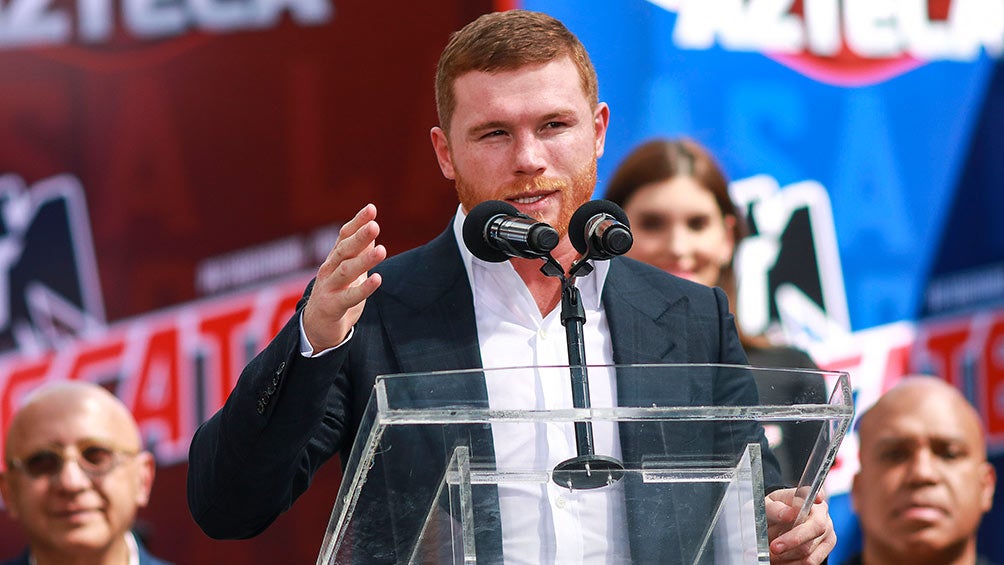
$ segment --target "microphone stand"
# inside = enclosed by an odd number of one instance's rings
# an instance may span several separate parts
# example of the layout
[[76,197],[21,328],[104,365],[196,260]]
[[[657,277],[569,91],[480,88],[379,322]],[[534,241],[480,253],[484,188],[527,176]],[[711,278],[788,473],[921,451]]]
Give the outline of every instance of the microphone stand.
[[[588,373],[585,358],[583,331],[585,316],[579,291],[574,284],[576,276],[589,274],[593,270],[584,257],[574,263],[566,277],[562,266],[548,254],[540,271],[545,275],[559,278],[561,282],[561,322],[566,330],[573,408],[590,408]],[[596,488],[612,484],[624,475],[624,465],[612,457],[595,454],[591,421],[574,422],[576,440],[577,456],[560,463],[552,471],[552,481],[571,490]]]

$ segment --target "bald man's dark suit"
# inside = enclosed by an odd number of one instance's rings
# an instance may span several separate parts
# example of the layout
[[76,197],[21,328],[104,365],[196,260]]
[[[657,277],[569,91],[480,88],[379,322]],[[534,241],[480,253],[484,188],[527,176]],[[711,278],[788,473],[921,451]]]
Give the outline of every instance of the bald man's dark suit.
[[[318,358],[304,358],[300,353],[299,313],[305,301],[301,300],[296,314],[274,340],[245,369],[225,406],[198,429],[191,446],[188,491],[191,513],[206,533],[215,538],[246,538],[261,532],[308,487],[312,474],[336,452],[346,461],[377,375],[479,368],[481,363],[471,288],[451,227],[428,244],[385,261],[375,269],[384,278],[380,289],[369,299],[349,344]],[[747,363],[723,292],[681,280],[639,262],[619,257],[612,260],[602,296],[612,338],[614,363]],[[752,378],[720,387],[711,379],[696,378],[653,391],[617,382],[620,405],[673,405],[683,401],[692,404],[752,404],[756,393]],[[621,425],[621,440],[625,461],[635,456],[638,446],[659,432],[651,424]],[[649,501],[651,508],[629,509],[629,531],[644,531],[630,523],[674,502],[666,499]],[[708,437],[675,438],[668,451],[707,448]],[[636,560],[666,549],[633,537],[631,551]],[[457,391],[473,405],[487,406],[487,393],[483,382],[472,390]],[[439,456],[440,449],[423,444],[415,449],[417,469]],[[479,555],[495,550],[501,542],[497,535],[478,536]],[[396,531],[410,527],[415,516],[391,516],[385,526]],[[492,445],[489,432],[471,440],[481,447]],[[770,464],[768,484],[774,483],[776,469]],[[766,442],[758,431],[755,438],[767,453]],[[417,496],[406,484],[401,496]],[[399,550],[409,542],[398,540]],[[397,486],[407,482],[387,480]],[[401,506],[391,503],[391,513]]]

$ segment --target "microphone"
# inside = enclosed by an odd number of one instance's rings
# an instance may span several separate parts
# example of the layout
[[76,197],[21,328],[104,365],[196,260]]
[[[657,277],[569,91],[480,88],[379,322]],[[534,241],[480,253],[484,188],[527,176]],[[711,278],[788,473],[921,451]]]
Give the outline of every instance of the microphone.
[[604,260],[626,253],[633,245],[633,238],[626,213],[616,204],[608,200],[592,200],[582,205],[573,215],[569,224],[569,238],[575,249],[588,258]]
[[497,200],[489,200],[475,206],[466,217],[462,231],[465,244],[474,256],[488,262],[502,262],[510,257],[533,258],[545,257],[557,246],[559,239],[557,231],[546,223],[538,221],[518,211],[516,207],[506,202]]

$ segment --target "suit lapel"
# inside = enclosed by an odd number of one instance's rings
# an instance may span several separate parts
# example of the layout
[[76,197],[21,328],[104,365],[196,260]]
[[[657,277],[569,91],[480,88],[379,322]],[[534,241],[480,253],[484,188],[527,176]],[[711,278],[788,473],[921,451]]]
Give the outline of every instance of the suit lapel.
[[416,250],[402,266],[406,272],[392,278],[397,285],[382,290],[390,297],[383,304],[382,318],[393,322],[384,325],[391,346],[402,372],[426,372],[462,369],[478,369],[482,366],[471,289],[451,228],[426,245]]
[[611,333],[614,364],[662,363],[678,363],[687,361],[686,342],[678,337],[687,333],[689,302],[684,295],[666,298],[665,293],[665,283],[657,287],[651,279],[655,273],[623,258],[615,258],[611,263],[610,268],[603,292],[603,301]]

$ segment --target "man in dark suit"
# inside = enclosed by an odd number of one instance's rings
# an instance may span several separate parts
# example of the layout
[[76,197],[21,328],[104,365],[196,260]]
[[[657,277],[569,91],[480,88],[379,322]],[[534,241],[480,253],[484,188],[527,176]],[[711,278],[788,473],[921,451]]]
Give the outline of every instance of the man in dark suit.
[[154,455],[142,449],[138,427],[129,411],[118,398],[96,384],[80,382],[56,382],[34,391],[14,415],[7,433],[5,448],[6,469],[0,476],[0,488],[9,513],[27,534],[30,548],[20,557],[7,563],[14,565],[87,564],[158,565],[164,564],[150,555],[130,531],[138,508],[146,506],[154,476]]
[[[194,518],[211,537],[246,538],[261,532],[306,489],[315,470],[338,451],[347,459],[377,375],[507,366],[520,359],[553,360],[555,351],[544,335],[558,317],[561,281],[541,274],[539,260],[514,258],[505,263],[486,263],[470,256],[458,238],[464,215],[484,200],[505,200],[522,212],[557,228],[562,239],[551,255],[567,270],[578,257],[566,234],[570,216],[591,197],[596,181],[596,161],[603,151],[610,109],[599,101],[596,74],[581,43],[559,22],[543,14],[515,11],[484,15],[454,35],[440,59],[436,87],[440,124],[430,134],[442,173],[456,184],[461,206],[451,228],[431,243],[386,261],[386,249],[377,243],[376,207],[367,204],[340,232],[340,239],[306,291],[294,317],[262,353],[247,366],[225,406],[197,431],[190,453],[189,502]],[[696,362],[745,364],[745,360],[723,292],[680,280],[624,258],[600,266],[582,287],[587,312],[586,343],[590,345],[590,363]],[[767,498],[772,559],[819,564],[836,542],[824,503],[818,500],[805,523],[789,526],[797,512],[790,491],[777,491]],[[708,394],[709,400],[727,402],[755,399],[751,379],[745,389]],[[484,386],[471,399],[494,405],[513,393]],[[584,553],[608,561],[624,559],[627,552],[600,544]],[[610,380],[620,401],[644,395]],[[494,451],[514,445],[497,434],[487,440]],[[631,559],[643,562],[647,550],[631,540]],[[631,452],[632,435],[621,430],[619,440],[625,453]],[[395,561],[394,548],[381,548],[383,559]],[[607,516],[627,515],[614,507]],[[504,539],[505,559],[513,559]]]

